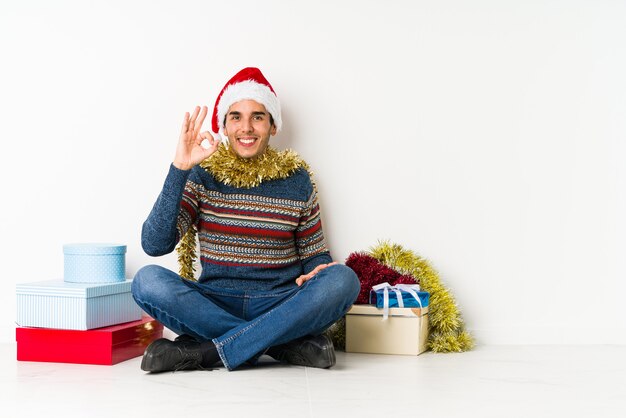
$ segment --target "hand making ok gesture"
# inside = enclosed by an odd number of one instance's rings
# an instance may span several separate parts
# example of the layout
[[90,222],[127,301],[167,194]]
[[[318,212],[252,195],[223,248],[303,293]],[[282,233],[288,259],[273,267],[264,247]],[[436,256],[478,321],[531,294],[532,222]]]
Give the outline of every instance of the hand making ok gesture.
[[[220,141],[214,138],[212,134],[208,131],[200,132],[204,120],[208,110],[206,106],[201,107],[197,106],[191,116],[186,112],[180,135],[175,157],[173,165],[182,170],[189,170],[211,155],[217,150]],[[202,145],[206,139],[208,147]]]

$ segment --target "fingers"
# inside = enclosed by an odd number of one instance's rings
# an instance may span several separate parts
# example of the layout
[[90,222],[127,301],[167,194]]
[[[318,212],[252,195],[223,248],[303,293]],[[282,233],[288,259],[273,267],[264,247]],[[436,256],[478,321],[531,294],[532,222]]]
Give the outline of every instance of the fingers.
[[304,275],[299,276],[296,280],[296,284],[299,286],[300,286],[304,283],[312,278],[316,274],[315,271],[313,271],[309,273]]
[[205,150],[212,152],[216,150],[220,142],[215,138],[211,132],[207,131],[198,134],[196,142],[199,145]]
[[185,115],[183,123],[181,129],[181,133],[184,134],[188,132],[190,127],[194,122],[200,110],[201,109],[197,106],[194,111],[190,118],[190,116],[189,112],[185,112]]
[[181,134],[183,134],[187,132],[189,127],[189,112],[186,112],[185,115],[183,123],[181,129]]
[[332,263],[318,265],[316,268],[309,273],[308,274],[299,276],[296,280],[296,285],[300,286],[304,283],[312,278],[322,270],[328,267],[338,264],[338,262],[330,262]]
[[318,273],[322,270],[333,265],[337,264],[337,262],[330,262],[332,263],[318,265],[310,274],[314,275]]
[[212,146],[215,141],[214,136],[209,131],[205,131],[198,134],[197,143],[199,144],[203,142],[204,140],[208,140]]
[[309,275],[314,275],[318,273],[320,271],[326,266],[324,265],[318,265],[314,270],[309,273]]
[[[194,134],[200,130],[208,112],[207,106],[199,107],[201,106],[196,106],[193,112],[190,117],[189,112],[186,112],[181,129],[181,134],[186,134],[190,133]],[[198,139],[194,135],[190,138]]]
[[181,129],[181,134],[187,134],[191,133],[192,135],[190,139],[198,139],[200,136],[196,137],[196,133],[199,132],[208,112],[207,106],[199,107],[201,106],[196,106],[193,112],[190,116],[188,112],[185,113],[185,117]]
[[208,112],[208,110],[207,106],[203,106],[198,118],[195,122],[194,127],[194,131],[198,132],[200,129],[205,119]]
[[194,123],[200,111],[200,107],[198,106],[196,106],[192,115],[191,116],[191,122]]

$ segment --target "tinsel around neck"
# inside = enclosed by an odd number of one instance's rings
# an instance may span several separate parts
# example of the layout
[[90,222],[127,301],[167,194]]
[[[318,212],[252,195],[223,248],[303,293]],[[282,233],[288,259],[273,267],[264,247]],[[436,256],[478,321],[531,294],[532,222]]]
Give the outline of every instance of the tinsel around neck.
[[221,144],[216,152],[210,157],[199,164],[202,167],[215,177],[218,181],[230,186],[247,188],[256,187],[264,181],[287,178],[301,167],[309,170],[308,165],[292,150],[277,151],[269,146],[261,156],[247,159],[239,157],[228,147]]

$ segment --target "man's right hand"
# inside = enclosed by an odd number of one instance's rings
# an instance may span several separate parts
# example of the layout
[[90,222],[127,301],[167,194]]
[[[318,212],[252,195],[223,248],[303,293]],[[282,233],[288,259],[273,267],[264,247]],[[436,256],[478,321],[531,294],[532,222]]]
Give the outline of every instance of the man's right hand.
[[[208,131],[200,132],[203,122],[207,114],[208,110],[206,106],[201,107],[197,106],[191,116],[186,112],[180,135],[175,157],[173,164],[176,168],[183,170],[189,170],[202,161],[210,156],[217,150],[220,141],[214,138],[212,134]],[[203,147],[202,143],[206,140],[208,144],[207,148]]]

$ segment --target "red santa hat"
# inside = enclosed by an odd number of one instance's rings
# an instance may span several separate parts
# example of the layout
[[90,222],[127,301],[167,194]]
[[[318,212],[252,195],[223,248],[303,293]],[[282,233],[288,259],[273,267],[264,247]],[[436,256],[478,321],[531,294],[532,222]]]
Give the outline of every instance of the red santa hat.
[[223,134],[224,122],[225,117],[231,105],[242,100],[253,100],[264,105],[266,109],[271,115],[278,132],[282,126],[281,112],[279,100],[270,84],[258,68],[249,67],[241,70],[228,81],[218,96],[215,103],[212,119],[212,128],[213,132],[222,136],[224,141],[227,137]]

